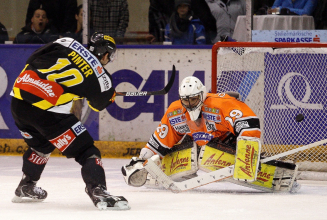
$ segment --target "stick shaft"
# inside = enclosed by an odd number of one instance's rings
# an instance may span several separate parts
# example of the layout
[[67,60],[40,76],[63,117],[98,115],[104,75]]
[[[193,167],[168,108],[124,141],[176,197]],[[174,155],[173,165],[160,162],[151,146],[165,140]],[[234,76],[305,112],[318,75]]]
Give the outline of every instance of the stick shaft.
[[304,146],[294,149],[278,154],[261,160],[259,161],[263,163],[266,162],[279,158],[296,153],[300,151],[306,150],[312,148],[312,147],[316,147],[323,144],[327,143],[327,139],[324,139]]
[[172,86],[174,82],[176,72],[175,65],[173,65],[172,75],[171,76],[169,81],[166,86],[162,90],[156,91],[146,91],[128,92],[116,92],[116,96],[143,96],[160,95],[164,95],[168,93]]

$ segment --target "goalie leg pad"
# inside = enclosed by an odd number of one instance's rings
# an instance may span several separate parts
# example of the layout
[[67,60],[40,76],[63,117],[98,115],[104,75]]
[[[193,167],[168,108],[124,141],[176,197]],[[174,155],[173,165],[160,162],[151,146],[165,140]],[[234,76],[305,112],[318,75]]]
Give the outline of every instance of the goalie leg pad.
[[209,172],[213,171],[233,165],[235,161],[235,156],[229,152],[224,151],[210,146],[205,145],[201,147],[198,164],[200,170],[204,171],[205,172]]
[[[178,150],[168,154],[162,158],[161,164],[163,172],[173,180],[176,181],[182,181],[188,178],[193,175],[198,171],[197,158],[197,147],[196,143],[192,141],[191,144],[188,141],[187,145],[183,143],[179,145],[184,145],[178,148],[183,150]],[[189,146],[191,148],[185,148],[185,146]]]
[[242,136],[237,138],[237,147],[236,151],[235,164],[233,178],[236,180],[248,182],[254,182],[257,178],[257,173],[259,165],[261,146],[261,144],[259,138],[251,137],[242,137]]
[[131,186],[138,187],[139,187],[144,185],[146,181],[148,172],[147,172],[143,166],[144,160],[134,157],[133,157],[130,162],[130,164],[126,165],[121,168],[122,173],[124,177],[125,183]]
[[[295,164],[278,161],[275,165],[261,164],[261,169],[258,173],[256,181],[252,182],[245,182],[236,180],[232,178],[225,179],[227,181],[239,185],[248,187],[267,192],[274,192],[272,193],[285,192],[296,193],[301,187],[299,183],[297,183],[296,179],[298,167]],[[276,166],[277,164],[281,166]]]

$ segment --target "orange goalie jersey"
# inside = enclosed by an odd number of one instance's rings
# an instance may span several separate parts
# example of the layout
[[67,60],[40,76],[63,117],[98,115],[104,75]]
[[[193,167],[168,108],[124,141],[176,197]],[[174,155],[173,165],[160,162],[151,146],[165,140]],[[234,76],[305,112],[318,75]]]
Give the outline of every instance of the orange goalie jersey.
[[152,135],[145,147],[162,157],[169,153],[171,148],[182,139],[185,134],[186,134],[193,138],[197,145],[200,146],[207,144],[210,140],[217,137],[221,137],[228,132],[232,133],[236,136],[247,136],[260,138],[261,133],[260,128],[259,119],[249,107],[244,102],[240,101],[235,98],[223,93],[216,94],[208,93],[201,110],[201,117],[195,121],[191,121],[189,114],[185,108],[182,105],[180,100],[175,101],[170,105],[156,130]]

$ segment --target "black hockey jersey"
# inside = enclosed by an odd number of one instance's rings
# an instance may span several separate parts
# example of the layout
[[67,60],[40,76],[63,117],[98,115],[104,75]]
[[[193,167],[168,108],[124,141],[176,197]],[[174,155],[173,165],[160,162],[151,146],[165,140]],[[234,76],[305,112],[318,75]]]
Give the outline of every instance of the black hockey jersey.
[[101,111],[115,100],[115,90],[112,84],[112,79],[110,75],[104,68],[98,59],[88,50],[78,42],[71,38],[61,38],[42,47],[35,51],[29,58],[24,69],[16,80],[12,91],[11,95],[19,99],[24,100],[41,109],[59,113],[69,113],[74,99],[86,98],[90,107],[96,111]]

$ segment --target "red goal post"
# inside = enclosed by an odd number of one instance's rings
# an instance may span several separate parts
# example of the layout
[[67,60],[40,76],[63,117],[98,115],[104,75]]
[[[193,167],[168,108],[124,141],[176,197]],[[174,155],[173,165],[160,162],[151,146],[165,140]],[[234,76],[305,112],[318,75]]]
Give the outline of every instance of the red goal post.
[[[211,92],[215,93],[220,92],[235,91],[241,94],[242,101],[248,104],[261,120],[260,124],[262,132],[262,152],[270,156],[327,138],[327,91],[326,87],[327,83],[327,43],[292,43],[246,42],[218,42],[212,46],[212,61]],[[322,145],[281,159],[296,162],[299,166],[300,171],[309,171],[327,172],[327,145]],[[305,119],[301,122],[296,122],[295,117],[299,114],[303,114]]]

